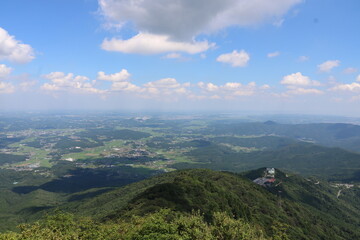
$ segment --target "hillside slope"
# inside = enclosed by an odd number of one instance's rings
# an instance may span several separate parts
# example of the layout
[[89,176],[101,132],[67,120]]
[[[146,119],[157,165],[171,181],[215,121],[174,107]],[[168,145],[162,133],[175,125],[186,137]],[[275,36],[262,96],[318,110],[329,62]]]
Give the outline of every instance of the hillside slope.
[[247,123],[236,121],[215,121],[204,129],[200,129],[201,133],[207,134],[224,135],[222,134],[245,135],[275,135],[295,139],[310,141],[320,145],[331,147],[340,147],[352,151],[359,152],[360,134],[360,126],[358,125],[342,123],[322,123],[300,124],[282,124],[270,121],[264,122],[245,122]]
[[[214,212],[225,212],[237,219],[238,218],[255,225],[261,226],[267,234],[271,235],[272,226],[280,224],[287,226],[287,232],[291,239],[360,239],[360,214],[358,202],[349,203],[345,200],[336,198],[336,191],[326,184],[318,184],[297,176],[288,176],[278,170],[276,176],[277,180],[271,188],[265,188],[255,184],[246,177],[231,173],[197,169],[195,170],[182,170],[158,176],[136,183],[90,198],[74,201],[61,207],[64,211],[70,211],[83,216],[91,216],[102,221],[121,219],[126,219],[134,215],[143,216],[165,208],[180,212],[188,213],[195,209],[203,213],[206,220],[212,222]],[[245,176],[261,175],[261,169],[256,172],[247,173]]]
[[194,149],[188,152],[186,155],[194,161],[190,163],[176,163],[171,166],[177,169],[198,168],[207,168],[215,170],[222,170],[236,172],[241,172],[246,170],[259,168],[265,166],[272,166],[301,174],[305,176],[317,176],[331,180],[337,180],[346,182],[355,181],[359,181],[360,177],[360,154],[351,152],[338,148],[333,148],[325,147],[309,143],[300,142],[296,143],[289,143],[283,146],[274,149],[262,151],[242,152],[237,152],[226,146],[214,143],[209,141],[206,146]]

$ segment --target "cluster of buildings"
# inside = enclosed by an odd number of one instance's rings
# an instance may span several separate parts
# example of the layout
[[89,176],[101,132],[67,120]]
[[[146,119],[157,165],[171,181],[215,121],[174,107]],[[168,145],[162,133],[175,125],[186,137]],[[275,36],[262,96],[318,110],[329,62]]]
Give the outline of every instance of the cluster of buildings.
[[336,187],[343,187],[347,189],[349,189],[355,186],[354,184],[341,183],[337,183],[333,185]]
[[276,180],[275,177],[275,169],[273,168],[266,168],[264,172],[264,176],[256,179],[252,181],[255,183],[262,186],[267,187],[271,186]]
[[40,163],[34,163],[30,164],[24,164],[11,167],[6,168],[8,169],[18,171],[33,171],[35,169],[40,167]]

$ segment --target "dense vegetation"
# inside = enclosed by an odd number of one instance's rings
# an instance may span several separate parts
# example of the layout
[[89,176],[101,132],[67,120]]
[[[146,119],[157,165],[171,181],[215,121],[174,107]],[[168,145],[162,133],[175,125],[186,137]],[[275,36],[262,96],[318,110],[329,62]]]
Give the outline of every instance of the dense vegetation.
[[0,153],[0,165],[7,164],[9,164],[21,162],[25,161],[26,157],[27,156],[20,155],[8,154]]
[[171,166],[177,169],[192,168],[207,168],[217,170],[223,170],[239,172],[249,169],[253,169],[265,166],[270,166],[288,170],[308,176],[318,176],[329,180],[356,181],[359,179],[360,160],[360,155],[337,148],[329,148],[323,147],[309,143],[303,143],[287,144],[274,150],[245,152],[237,152],[225,146],[209,142],[209,144],[205,146],[192,150],[186,154],[194,161],[190,163],[177,163]]
[[[153,234],[148,238],[130,238],[124,237],[124,239],[166,239],[162,234],[175,234],[172,239],[179,239],[179,222],[184,221],[191,225],[192,220],[203,226],[198,228],[205,232],[209,232],[209,240],[214,232],[213,228],[222,224],[219,220],[232,224],[244,226],[257,237],[262,235],[266,238],[270,238],[279,233],[284,234],[290,239],[356,239],[360,237],[359,226],[360,213],[359,208],[352,207],[347,200],[337,199],[334,192],[328,185],[316,184],[297,176],[289,176],[277,170],[277,184],[268,189],[254,184],[248,179],[236,174],[206,170],[184,170],[158,176],[111,191],[88,197],[76,199],[71,202],[59,207],[65,211],[73,211],[77,216],[90,217],[102,224],[97,231],[111,230],[117,234],[122,233],[121,227],[124,222],[130,224],[126,229],[131,229],[129,234]],[[23,232],[37,232],[37,229],[45,229],[44,234],[53,226],[39,227],[42,223],[37,223],[33,225],[28,225]],[[67,232],[78,231],[73,234],[89,234],[81,233],[81,229],[88,229],[75,224],[75,230],[64,231]],[[246,173],[245,176],[255,176],[262,173],[263,168],[255,172]],[[133,219],[134,215],[143,224],[137,225]],[[141,233],[135,233],[131,231],[140,231],[142,228]],[[52,221],[55,225],[60,223]],[[239,239],[237,238],[223,238],[227,239]],[[235,230],[225,227],[224,229]],[[152,229],[143,230],[148,227]]]
[[110,190],[114,187],[124,186],[124,185],[142,180],[158,173],[158,171],[147,169],[138,169],[125,166],[121,167],[92,169],[90,168],[85,169],[76,167],[75,164],[66,162],[55,165],[51,170],[51,175],[48,169],[41,169],[37,170],[39,174],[35,174],[30,171],[19,171],[0,169],[0,231],[12,229],[17,225],[30,219],[38,219],[42,214],[40,211],[47,209],[52,209],[64,203],[92,197]]
[[[0,235],[0,239],[5,240],[18,240],[22,239],[35,240],[62,239],[62,240],[73,239],[132,240],[146,239],[149,240],[216,240],[220,239],[233,240],[263,240],[271,238],[265,238],[263,232],[257,227],[240,220],[236,220],[224,213],[214,213],[214,220],[210,223],[205,221],[201,214],[194,212],[190,214],[186,214],[174,212],[167,210],[163,210],[156,213],[150,214],[144,217],[133,217],[127,221],[120,220],[116,221],[102,223],[96,222],[89,218],[78,218],[71,214],[59,213],[53,216],[49,216],[42,220],[32,224],[26,224],[19,226],[20,233],[11,232]],[[272,239],[288,239],[284,229],[282,225],[273,227]]]
[[298,124],[279,124],[271,121],[263,122],[248,122],[248,123],[229,121],[218,121],[211,124],[207,128],[202,129],[202,133],[218,135],[224,134],[241,135],[272,135],[283,136],[289,138],[311,141],[321,145],[334,147],[333,146],[341,147],[353,151],[359,152],[360,134],[360,126],[356,125],[339,123],[335,124],[331,123]]
[[227,136],[225,137],[217,137],[210,139],[212,141],[216,143],[231,144],[229,145],[239,146],[247,148],[252,148],[266,150],[271,150],[278,149],[291,144],[293,144],[299,142],[293,139],[275,136],[266,136],[247,138],[243,138]]

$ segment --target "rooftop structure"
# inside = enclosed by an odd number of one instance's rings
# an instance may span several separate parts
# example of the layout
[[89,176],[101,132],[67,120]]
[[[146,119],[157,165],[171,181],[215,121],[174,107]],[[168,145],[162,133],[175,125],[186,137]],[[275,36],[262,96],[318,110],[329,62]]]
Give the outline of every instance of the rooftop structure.
[[264,172],[264,177],[260,177],[252,181],[255,183],[262,186],[269,186],[276,181],[275,176],[275,169],[273,168],[266,168],[266,170]]

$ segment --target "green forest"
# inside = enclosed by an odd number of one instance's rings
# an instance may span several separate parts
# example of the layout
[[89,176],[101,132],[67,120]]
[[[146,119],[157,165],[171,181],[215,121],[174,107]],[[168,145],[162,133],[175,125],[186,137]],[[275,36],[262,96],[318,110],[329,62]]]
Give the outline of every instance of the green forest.
[[359,209],[353,206],[359,206],[359,190],[351,192],[351,196],[340,200],[333,195],[331,187],[326,184],[316,184],[296,175],[288,175],[280,170],[276,171],[276,184],[269,188],[265,188],[252,182],[250,178],[261,175],[264,169],[237,174],[198,169],[200,170],[182,170],[158,176],[109,191],[75,197],[69,202],[59,206],[54,210],[42,210],[42,215],[47,217],[30,224],[23,224],[18,227],[18,232],[9,232],[2,235],[3,239],[42,239],[48,238],[53,239],[61,238],[66,239],[95,239],[94,235],[101,239],[199,239],[203,236],[207,239],[356,239],[360,237],[359,227]]

